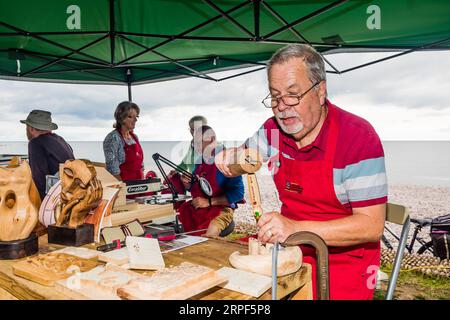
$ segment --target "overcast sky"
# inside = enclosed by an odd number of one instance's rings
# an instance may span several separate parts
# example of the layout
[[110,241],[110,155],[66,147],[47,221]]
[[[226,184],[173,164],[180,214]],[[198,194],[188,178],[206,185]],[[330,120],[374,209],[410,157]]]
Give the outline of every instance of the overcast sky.
[[[417,52],[341,75],[328,74],[328,91],[331,102],[346,110],[361,116],[373,124],[382,140],[450,140],[450,52]],[[217,83],[211,81],[194,78],[143,85],[133,86],[133,100],[142,108],[136,131],[141,140],[189,140],[187,120],[195,114],[204,114],[215,129],[219,140],[243,140],[257,130],[264,121],[272,115],[272,111],[264,108],[260,101],[268,94],[265,70]],[[127,99],[127,88],[122,86],[79,85],[21,82],[0,80],[0,103],[2,110],[0,121],[0,141],[26,141],[24,125],[19,123],[33,109],[51,110],[54,120],[60,127],[56,132],[71,141],[101,141],[112,128],[114,110],[118,103]],[[340,70],[387,54],[340,54],[326,56]]]

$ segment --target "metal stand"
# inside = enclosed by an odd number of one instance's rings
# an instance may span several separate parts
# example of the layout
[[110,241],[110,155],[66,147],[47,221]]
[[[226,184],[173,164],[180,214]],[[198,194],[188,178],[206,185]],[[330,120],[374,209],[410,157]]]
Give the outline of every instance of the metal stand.
[[[323,239],[315,233],[305,231],[301,231],[291,235],[280,245],[285,246],[296,246],[304,244],[313,246],[316,251],[316,274],[317,296],[318,300],[329,300],[329,281],[328,258],[328,248]],[[272,299],[276,300],[277,273],[278,243],[275,243],[273,251],[272,277],[274,281],[272,287]]]

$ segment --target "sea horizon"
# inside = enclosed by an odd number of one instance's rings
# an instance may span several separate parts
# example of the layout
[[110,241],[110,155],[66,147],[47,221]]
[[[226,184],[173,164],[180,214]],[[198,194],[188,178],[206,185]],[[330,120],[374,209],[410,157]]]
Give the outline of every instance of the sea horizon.
[[[385,154],[386,170],[389,184],[398,185],[414,185],[436,187],[450,187],[450,140],[381,140]],[[152,170],[161,175],[151,155],[158,153],[176,163],[180,162],[189,147],[189,140],[142,140],[141,142],[144,152],[144,164],[146,171]],[[95,140],[88,141],[80,140],[67,140],[73,149],[76,158],[82,158],[97,162],[104,162],[104,158],[102,145],[103,141]],[[28,141],[0,141],[0,154],[27,154],[27,147]],[[222,141],[227,147],[240,145],[243,141]],[[259,174],[270,175],[268,169],[264,165]]]

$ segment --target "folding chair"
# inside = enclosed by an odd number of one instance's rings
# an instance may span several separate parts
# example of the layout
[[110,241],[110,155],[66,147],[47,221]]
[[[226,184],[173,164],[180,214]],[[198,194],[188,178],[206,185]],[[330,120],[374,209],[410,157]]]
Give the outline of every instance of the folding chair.
[[386,295],[386,300],[392,300],[396,286],[396,284],[400,270],[406,244],[410,227],[410,223],[409,210],[404,206],[392,203],[388,203],[387,206],[386,221],[400,225],[403,225],[398,247],[397,250],[391,275],[389,279],[387,292]]

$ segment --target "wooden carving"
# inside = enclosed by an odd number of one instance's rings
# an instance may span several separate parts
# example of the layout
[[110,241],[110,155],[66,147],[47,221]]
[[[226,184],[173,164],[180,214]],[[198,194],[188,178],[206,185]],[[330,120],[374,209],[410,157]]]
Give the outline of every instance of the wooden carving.
[[246,148],[248,149],[239,150],[234,156],[231,163],[227,166],[232,173],[234,175],[253,174],[261,168],[263,162],[261,154],[256,149]]
[[32,192],[36,192],[32,177],[31,170],[28,162],[24,161],[19,165],[12,165],[6,168],[0,168],[0,241],[9,241],[27,239],[38,221],[38,207],[35,206],[40,204],[40,199]]
[[126,285],[118,289],[117,293],[122,299],[135,300],[180,300],[187,299],[220,284],[226,282],[226,278],[219,275],[216,271],[211,268],[187,262],[183,262],[179,265],[174,267],[161,269],[157,271],[150,277],[132,280]]
[[102,199],[103,192],[101,184],[97,178],[95,169],[91,162],[87,160],[80,160],[67,160],[60,172],[61,180],[61,201],[57,209],[57,217],[56,226],[67,226],[75,228],[83,224],[84,219],[88,213],[99,205]]
[[[230,255],[229,260],[232,266],[237,269],[256,273],[271,276],[272,272],[272,256],[273,244],[262,245],[256,238],[249,238],[249,255],[241,255],[241,253],[237,251]],[[278,253],[277,268],[277,276],[283,276],[295,272],[300,269],[302,262],[302,252],[298,246],[293,246],[291,247],[281,247]]]
[[55,253],[51,252],[51,253],[44,254],[28,258],[18,262],[13,265],[13,273],[16,275],[27,279],[45,286],[53,286],[56,281],[67,278],[72,275],[78,272],[85,272],[96,267],[99,263],[93,260],[83,259],[64,253]]

